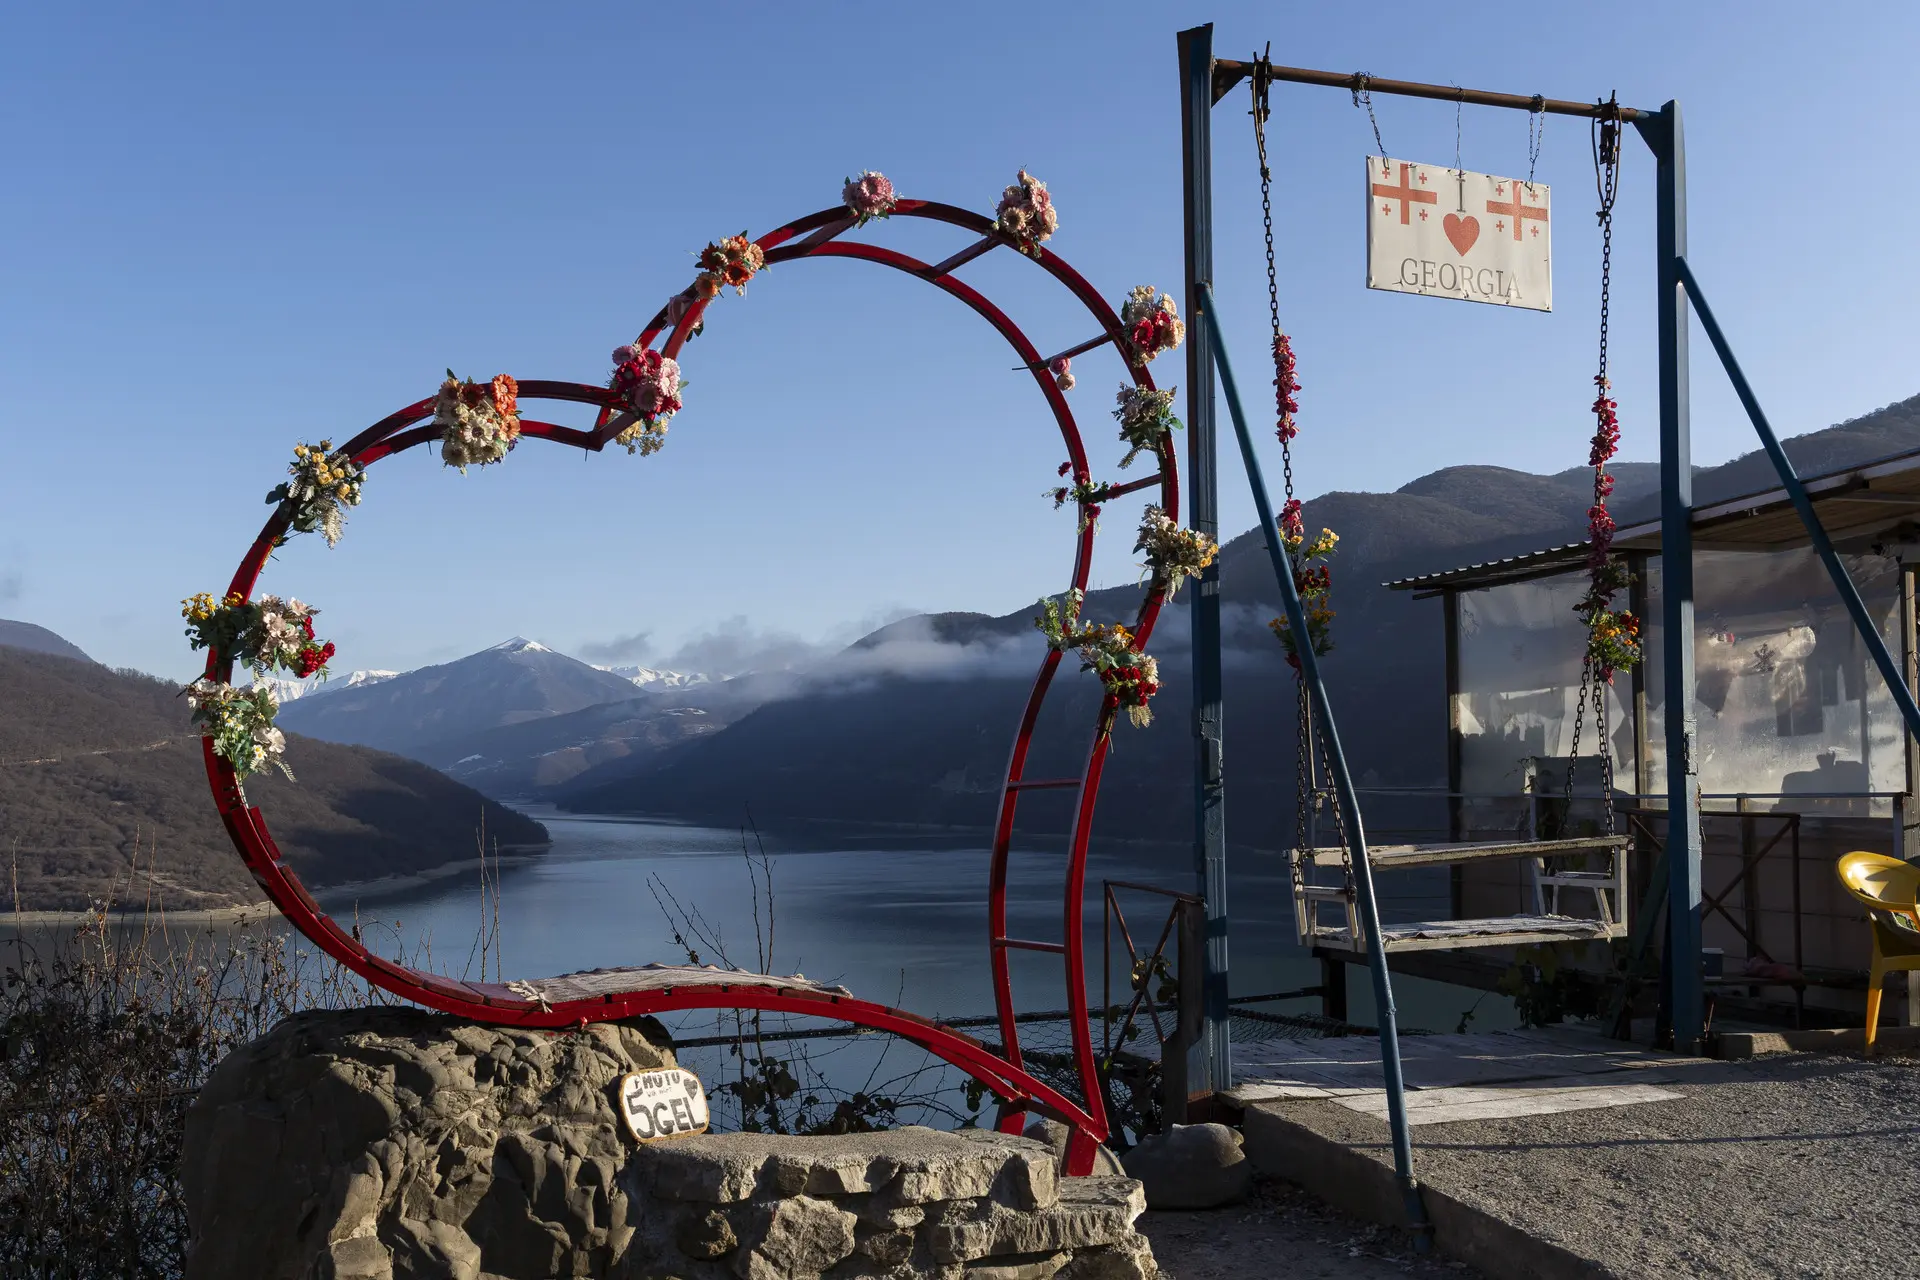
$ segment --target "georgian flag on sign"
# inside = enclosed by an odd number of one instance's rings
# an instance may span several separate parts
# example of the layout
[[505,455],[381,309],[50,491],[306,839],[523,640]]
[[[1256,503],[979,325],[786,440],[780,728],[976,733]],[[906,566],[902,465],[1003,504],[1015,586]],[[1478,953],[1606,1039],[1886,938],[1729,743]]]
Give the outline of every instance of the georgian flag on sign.
[[1368,288],[1551,311],[1550,205],[1548,185],[1372,155],[1367,157]]

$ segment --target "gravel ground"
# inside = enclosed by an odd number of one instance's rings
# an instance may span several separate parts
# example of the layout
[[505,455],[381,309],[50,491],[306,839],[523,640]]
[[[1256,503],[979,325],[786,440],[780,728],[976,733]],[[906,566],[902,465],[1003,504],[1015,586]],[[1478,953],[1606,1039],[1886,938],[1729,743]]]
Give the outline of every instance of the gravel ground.
[[[1920,1060],[1910,1055],[1869,1061],[1842,1056],[1781,1054],[1740,1062],[1691,1065],[1671,1087],[1681,1099],[1557,1115],[1424,1126],[1414,1129],[1416,1177],[1626,1277],[1920,1277]],[[1282,1114],[1387,1161],[1386,1126],[1328,1102],[1286,1103]]]
[[1352,1280],[1402,1280],[1479,1280],[1479,1273],[1460,1263],[1436,1257],[1416,1257],[1406,1247],[1402,1235],[1346,1216],[1286,1183],[1262,1178],[1247,1203],[1201,1212],[1148,1212],[1138,1223],[1168,1280]]

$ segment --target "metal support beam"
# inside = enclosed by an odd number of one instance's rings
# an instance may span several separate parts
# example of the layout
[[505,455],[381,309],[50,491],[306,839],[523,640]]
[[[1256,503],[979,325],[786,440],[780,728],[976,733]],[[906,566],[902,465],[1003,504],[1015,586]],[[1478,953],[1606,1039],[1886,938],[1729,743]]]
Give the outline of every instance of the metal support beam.
[[[1413,1173],[1403,1071],[1398,1043],[1396,1013],[1360,808],[1319,666],[1311,644],[1300,643],[1295,648],[1318,722],[1326,763],[1344,824],[1358,912],[1365,936],[1375,999],[1394,1161],[1410,1225],[1424,1237],[1431,1230]],[[1197,283],[1198,304],[1191,313],[1190,341],[1198,330],[1212,351],[1292,634],[1303,639],[1310,635],[1292,566],[1284,548],[1225,347],[1217,328],[1217,313],[1209,284]]]
[[1668,818],[1667,853],[1669,927],[1664,978],[1675,1049],[1695,1051],[1703,1033],[1703,976],[1701,970],[1701,842],[1695,689],[1694,603],[1687,304],[1678,275],[1687,246],[1684,136],[1679,104],[1669,100],[1657,115],[1634,122],[1656,158],[1656,215],[1661,476],[1663,692]]
[[1683,255],[1676,262],[1678,276],[1756,432],[1806,530],[1811,543],[1848,612],[1861,639],[1904,719],[1909,734],[1920,735],[1920,708],[1898,662],[1894,659],[1817,515],[1808,492],[1775,435]]
[[[1193,684],[1195,875],[1206,913],[1203,1044],[1206,1069],[1193,1083],[1198,1088],[1221,1090],[1231,1086],[1228,926],[1222,757],[1223,708],[1219,563],[1215,561],[1191,590]],[[1198,313],[1199,295],[1212,276],[1211,143],[1212,28],[1210,24],[1179,33],[1183,148],[1186,308],[1189,317]],[[1189,523],[1194,530],[1218,538],[1218,507],[1213,368],[1208,334],[1191,332],[1186,351]]]
[[[1903,560],[1900,566],[1901,629],[1903,674],[1909,689],[1920,692],[1920,610],[1920,593],[1916,593],[1916,566]],[[1910,862],[1920,857],[1920,812],[1916,812],[1915,796],[1920,794],[1920,744],[1911,732],[1904,736],[1904,794],[1901,799],[1901,837],[1894,855]],[[1909,971],[1909,986],[1913,984],[1916,971]]]
[[[1375,93],[1589,118],[1610,114],[1608,104],[1570,101],[1425,83],[1376,78],[1364,73],[1344,73],[1274,65],[1269,69],[1272,80]],[[1217,102],[1235,85],[1252,74],[1255,63],[1223,59],[1215,61],[1213,72],[1213,102]],[[1617,110],[1622,121],[1645,119],[1653,113],[1622,106]]]
[[[1463,733],[1466,694],[1461,686],[1460,601],[1458,591],[1443,592],[1444,659],[1447,733],[1448,823],[1448,840],[1454,844],[1466,841],[1464,802]],[[1450,916],[1458,920],[1466,915],[1463,904],[1464,867],[1455,865],[1448,868]]]

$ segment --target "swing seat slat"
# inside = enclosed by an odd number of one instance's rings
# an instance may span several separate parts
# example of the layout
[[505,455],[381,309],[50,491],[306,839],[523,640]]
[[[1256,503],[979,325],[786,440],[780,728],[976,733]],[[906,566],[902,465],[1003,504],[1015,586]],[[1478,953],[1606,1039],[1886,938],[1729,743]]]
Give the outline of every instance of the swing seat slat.
[[[1519,915],[1482,919],[1417,922],[1382,927],[1382,941],[1388,953],[1432,949],[1458,949],[1608,939],[1625,936],[1625,925],[1596,919],[1548,915]],[[1365,950],[1364,938],[1350,935],[1344,930],[1329,929],[1318,932],[1312,941],[1322,946],[1354,951]]]
[[[1447,843],[1368,846],[1368,857],[1372,866],[1380,870],[1432,865],[1448,865],[1483,859],[1526,857],[1559,857],[1590,853],[1612,852],[1625,847],[1630,839],[1626,836],[1595,836],[1560,840],[1487,843]],[[1314,866],[1344,866],[1348,853],[1344,846],[1322,846],[1312,850]]]

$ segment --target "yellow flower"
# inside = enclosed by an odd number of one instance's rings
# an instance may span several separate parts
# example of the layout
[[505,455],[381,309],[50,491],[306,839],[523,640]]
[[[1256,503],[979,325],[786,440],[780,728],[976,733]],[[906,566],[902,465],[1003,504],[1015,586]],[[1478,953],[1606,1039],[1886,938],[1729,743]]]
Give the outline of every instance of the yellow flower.
[[344,501],[350,499],[350,492],[347,486],[341,484],[336,491],[337,497]]
[[296,457],[305,458],[309,451],[309,446],[303,443],[296,445],[295,451]]

